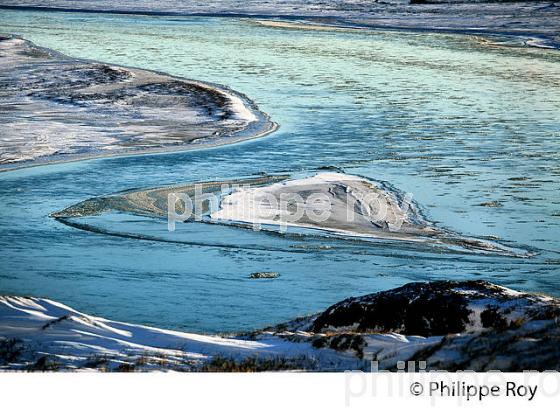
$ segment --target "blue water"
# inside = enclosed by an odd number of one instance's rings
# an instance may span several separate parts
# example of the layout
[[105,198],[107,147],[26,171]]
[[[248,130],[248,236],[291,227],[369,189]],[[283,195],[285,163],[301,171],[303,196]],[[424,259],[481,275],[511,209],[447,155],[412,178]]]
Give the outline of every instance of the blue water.
[[[482,278],[519,289],[544,292],[560,296],[560,124],[560,53],[552,51],[496,46],[468,36],[380,32],[319,32],[265,28],[250,20],[217,18],[179,18],[0,11],[2,29],[72,56],[168,72],[172,74],[223,84],[248,95],[281,126],[278,131],[264,138],[231,146],[191,152],[102,159],[37,167],[0,173],[0,294],[34,295],[55,299],[80,310],[118,320],[206,332],[252,329],[320,310],[341,299],[393,287],[415,280]],[[388,182],[413,196],[430,220],[467,236],[497,236],[504,244],[534,248],[539,254],[529,259],[472,256],[371,244],[366,246],[331,241],[328,248],[316,248],[316,241],[220,226],[197,224],[170,234],[165,221],[118,214],[88,221],[106,231],[175,240],[176,242],[127,238],[72,228],[49,218],[48,214],[90,197],[135,188],[256,175],[262,172],[312,172],[324,165]],[[250,272],[277,271],[281,276],[274,280],[249,280]],[[478,205],[497,200],[503,206],[495,208]]]

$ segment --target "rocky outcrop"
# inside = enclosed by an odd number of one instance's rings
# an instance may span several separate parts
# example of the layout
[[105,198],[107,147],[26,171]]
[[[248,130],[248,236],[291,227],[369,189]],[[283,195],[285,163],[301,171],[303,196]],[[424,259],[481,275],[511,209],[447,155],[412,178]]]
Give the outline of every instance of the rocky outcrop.
[[359,297],[350,298],[333,305],[319,315],[285,325],[291,333],[306,331],[312,335],[314,346],[354,351],[358,356],[376,361],[380,369],[396,370],[397,361],[426,362],[427,369],[484,371],[491,370],[511,371],[532,370],[560,370],[560,300],[551,297],[519,292],[483,281],[438,281],[426,283],[411,283],[395,289]]
[[428,283],[411,283],[399,288],[360,297],[350,298],[331,306],[314,321],[312,331],[319,332],[341,328],[358,332],[395,332],[403,334],[425,336],[444,335],[468,331],[490,329],[502,330],[515,327],[526,321],[554,318],[560,316],[560,305],[557,300],[547,297],[518,292],[483,281],[437,281]]

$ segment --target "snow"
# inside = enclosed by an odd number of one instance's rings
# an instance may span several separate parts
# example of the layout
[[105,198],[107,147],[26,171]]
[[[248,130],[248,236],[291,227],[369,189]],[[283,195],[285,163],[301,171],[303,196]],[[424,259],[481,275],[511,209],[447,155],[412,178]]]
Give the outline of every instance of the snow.
[[[262,359],[310,357],[325,366],[343,369],[354,369],[362,362],[349,354],[336,352],[330,349],[315,349],[309,343],[291,342],[270,333],[263,333],[257,340],[182,332],[114,321],[81,313],[60,303],[47,299],[5,296],[0,298],[0,339],[21,339],[34,352],[26,358],[27,365],[39,359],[38,351],[52,356],[65,367],[78,369],[95,356],[105,357],[114,364],[124,361],[133,361],[141,358],[165,360],[168,364],[175,363],[171,370],[195,370],[215,357],[219,357],[238,360],[257,356]],[[17,364],[7,368],[18,369]]]
[[[86,368],[93,370],[86,364],[97,359],[109,360],[109,369],[123,363],[136,363],[140,360],[147,364],[139,370],[169,370],[196,371],[216,357],[241,361],[248,358],[273,359],[280,358],[297,361],[306,360],[306,366],[313,362],[312,370],[327,371],[341,371],[367,368],[370,359],[374,353],[380,358],[392,361],[405,360],[419,349],[438,342],[440,337],[425,338],[417,336],[406,336],[393,333],[365,335],[366,346],[363,359],[357,357],[354,351],[338,351],[328,348],[314,348],[311,343],[313,334],[302,331],[275,333],[271,331],[258,332],[251,336],[226,336],[197,334],[114,321],[81,313],[65,305],[48,299],[8,296],[2,296],[0,300],[0,339],[20,339],[25,343],[26,351],[22,360],[0,367],[0,369],[24,369],[34,363],[42,356],[47,355],[64,369],[75,370]],[[151,361],[159,364],[150,366]]]
[[[336,326],[317,327],[317,321],[343,307],[350,309],[346,300],[334,305],[321,314],[313,315],[249,334],[225,335],[206,335],[120,322],[82,313],[59,302],[33,297],[0,296],[0,370],[45,370],[45,363],[51,363],[50,370],[123,370],[121,366],[128,366],[137,371],[197,371],[222,368],[219,364],[236,365],[250,362],[250,369],[332,371],[378,369],[396,370],[398,362],[413,361],[422,356],[431,369],[545,369],[555,368],[557,362],[558,316],[558,301],[553,298],[519,292],[484,282],[471,285],[451,282],[427,286],[421,283],[411,284],[381,293],[411,300],[422,290],[432,296],[456,294],[464,298],[465,306],[471,313],[461,333],[446,334],[446,330],[425,336],[402,334],[406,330],[391,326],[360,331],[359,324],[348,326],[341,322]],[[365,308],[376,294],[350,299]],[[483,324],[482,313],[494,311],[488,318],[492,323]],[[13,358],[14,345],[19,352]]]
[[400,192],[384,183],[349,174],[330,172],[322,172],[314,175],[275,183],[265,186],[240,185],[220,198],[219,209],[210,212],[209,218],[216,222],[233,222],[253,225],[254,229],[264,228],[286,232],[289,227],[312,229],[339,236],[373,240],[405,241],[473,253],[491,253],[528,258],[531,254],[521,249],[515,249],[488,240],[465,236],[429,222],[420,213],[417,206],[412,200],[412,195]]
[[[335,232],[351,234],[360,237],[360,233],[332,227],[328,228],[315,224],[306,223],[299,220],[293,220],[295,216],[292,211],[279,201],[283,200],[279,192],[298,195],[308,189],[319,186],[316,193],[328,198],[326,192],[331,185],[343,185],[348,193],[358,190],[359,187],[350,186],[350,182],[357,182],[366,186],[372,186],[372,182],[358,176],[340,173],[324,172],[306,178],[284,181],[263,187],[241,187],[236,189],[231,193],[223,197],[220,205],[220,209],[212,213],[210,217],[215,220],[224,220],[237,221],[256,224],[285,224],[291,226],[321,228]],[[322,205],[331,205],[327,208],[336,212],[339,210],[333,210],[333,203],[326,204],[307,201],[300,204],[305,212],[319,212],[323,210]],[[369,192],[362,189],[360,192],[365,195]],[[341,212],[345,215],[348,211],[342,208]]]
[[[40,48],[24,39],[0,37],[0,78],[7,86],[0,98],[4,105],[17,107],[5,115],[5,124],[0,129],[0,168],[18,168],[22,163],[60,161],[134,153],[190,149],[204,145],[213,146],[261,136],[275,129],[276,125],[257,109],[248,98],[228,88],[139,69],[116,66],[70,58],[49,50]],[[149,91],[143,91],[143,86],[150,86]],[[107,70],[114,74],[115,78],[108,76]]]

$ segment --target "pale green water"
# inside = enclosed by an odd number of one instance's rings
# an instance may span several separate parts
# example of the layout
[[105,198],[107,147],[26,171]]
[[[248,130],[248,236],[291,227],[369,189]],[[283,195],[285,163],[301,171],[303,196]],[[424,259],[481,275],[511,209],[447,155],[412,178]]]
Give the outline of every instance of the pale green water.
[[[248,95],[282,127],[269,137],[243,144],[197,152],[99,160],[37,168],[0,174],[1,209],[0,214],[0,293],[31,294],[55,298],[77,308],[116,319],[207,331],[257,327],[321,309],[343,298],[387,288],[413,280],[481,278],[522,289],[535,290],[560,295],[560,194],[559,150],[560,146],[560,56],[557,52],[492,46],[471,37],[379,32],[364,33],[316,32],[265,28],[247,20],[215,18],[170,18],[0,11],[2,29],[72,56],[163,71],[181,76],[223,84]],[[337,166],[348,172],[388,181],[415,196],[429,218],[453,230],[475,236],[494,235],[509,244],[539,248],[539,256],[526,260],[421,253],[382,246],[355,249],[336,244],[330,251],[286,252],[293,239],[200,224],[185,234],[188,241],[209,245],[195,246],[112,237],[68,228],[48,218],[48,214],[86,198],[132,188],[201,180],[234,178],[264,172],[310,172],[321,166]],[[107,230],[167,237],[166,225],[158,221],[118,216],[90,222]],[[275,281],[248,281],[251,271],[276,270],[282,275]],[[479,203],[499,200],[500,208],[479,207]],[[242,245],[244,249],[231,249],[228,244]]]

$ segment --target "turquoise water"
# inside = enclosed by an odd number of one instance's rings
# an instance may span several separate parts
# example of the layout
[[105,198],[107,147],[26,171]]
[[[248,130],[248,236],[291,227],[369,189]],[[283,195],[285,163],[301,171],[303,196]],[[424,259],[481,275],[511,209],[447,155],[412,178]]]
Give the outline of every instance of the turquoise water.
[[[380,32],[319,32],[262,27],[251,20],[216,18],[178,18],[0,11],[2,29],[72,56],[168,72],[175,75],[223,84],[248,95],[281,126],[278,131],[264,138],[231,146],[191,152],[104,159],[37,167],[0,174],[0,293],[49,297],[91,313],[119,320],[199,331],[224,331],[254,328],[317,311],[345,297],[373,292],[417,280],[481,278],[516,288],[560,295],[560,124],[560,56],[559,52],[497,46],[469,36]],[[467,236],[496,236],[505,244],[533,248],[539,255],[528,259],[487,257],[436,252],[376,244],[363,245],[333,241],[320,248],[316,240],[200,224],[170,234],[164,221],[114,214],[87,221],[101,230],[177,241],[139,240],[67,227],[48,217],[50,213],[93,196],[129,189],[213,179],[228,179],[268,172],[308,173],[326,165],[387,182],[412,195],[430,220]],[[277,271],[282,275],[276,280],[249,280],[250,272]],[[480,207],[480,203],[498,201],[502,207]]]

